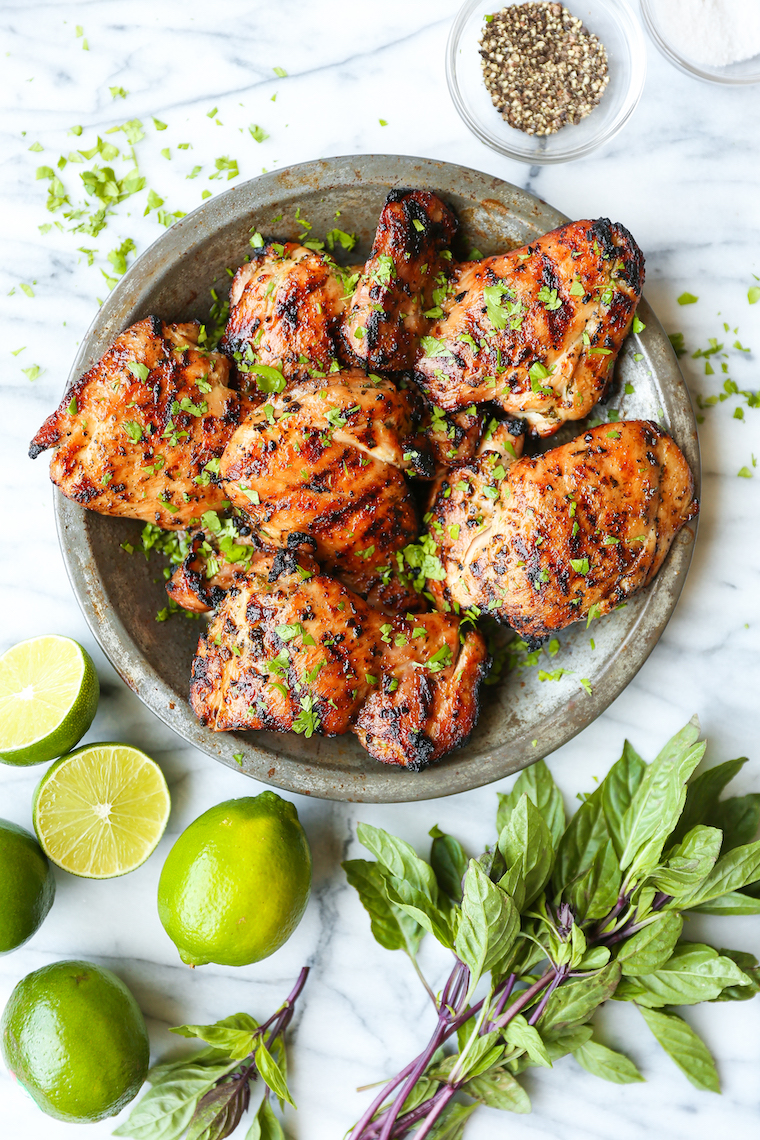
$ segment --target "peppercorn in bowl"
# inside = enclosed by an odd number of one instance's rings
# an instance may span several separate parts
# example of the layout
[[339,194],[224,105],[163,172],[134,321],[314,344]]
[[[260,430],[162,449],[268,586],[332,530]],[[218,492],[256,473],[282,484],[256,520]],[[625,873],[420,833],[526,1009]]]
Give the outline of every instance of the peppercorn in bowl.
[[631,117],[642,93],[646,70],[646,48],[640,24],[626,5],[618,0],[585,0],[574,5],[542,0],[508,0],[489,4],[487,0],[467,0],[454,21],[447,46],[446,71],[451,98],[464,122],[483,143],[508,157],[532,164],[560,163],[583,157],[612,139]]

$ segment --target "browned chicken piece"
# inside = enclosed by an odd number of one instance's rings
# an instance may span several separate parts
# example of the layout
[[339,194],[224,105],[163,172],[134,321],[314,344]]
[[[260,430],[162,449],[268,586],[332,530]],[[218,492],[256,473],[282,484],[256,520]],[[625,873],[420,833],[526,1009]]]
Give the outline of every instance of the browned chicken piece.
[[185,528],[206,511],[220,509],[225,496],[211,474],[227,442],[249,403],[228,386],[229,362],[225,356],[198,348],[198,322],[175,324],[151,317],[137,322],[120,335],[98,363],[75,383],[33,438],[29,453],[32,458],[51,447],[56,449],[51,462],[50,477],[65,496],[99,513],[139,519],[170,529]]
[[455,593],[448,585],[465,571],[469,554],[488,538],[501,483],[511,465],[521,457],[524,444],[524,426],[521,421],[510,420],[498,423],[494,419],[489,425],[475,457],[461,467],[443,472],[431,489],[431,509],[429,515],[429,533],[434,537],[441,568],[438,578],[428,579],[427,589],[439,609],[450,612],[453,602],[466,609],[476,603],[463,588]]
[[434,475],[466,463],[475,456],[482,436],[485,418],[481,410],[473,406],[460,412],[448,413],[437,407],[433,407],[423,421],[423,433],[432,454],[434,465]]
[[[363,596],[375,590],[374,602],[409,608],[417,599],[393,581],[394,553],[413,541],[418,532],[417,512],[405,474],[418,454],[407,442],[414,430],[409,400],[391,381],[350,369],[279,395],[250,415],[233,434],[221,460],[220,472],[227,498],[254,520],[255,532],[267,546],[284,546],[293,531],[315,539],[317,561],[336,572]],[[387,588],[397,601],[390,603],[381,596]]]
[[203,724],[214,730],[258,729],[330,736],[354,731],[371,756],[418,771],[467,741],[478,717],[478,688],[487,668],[487,653],[481,633],[469,630],[460,645],[459,620],[441,613],[389,618],[369,607],[359,596],[323,572],[309,556],[292,549],[256,555],[248,573],[238,575],[200,640],[192,671],[190,703]]
[[214,543],[212,534],[196,533],[192,538],[187,555],[171,576],[166,585],[167,594],[178,605],[184,609],[197,613],[210,612],[218,605],[233,582],[236,574],[247,569],[258,549],[250,540],[238,538],[223,551]]
[[644,279],[644,258],[630,234],[622,225],[604,219],[576,221],[561,227],[519,250],[459,265],[452,280],[452,291],[442,303],[443,315],[422,341],[415,377],[432,402],[449,412],[487,401],[499,404],[506,413],[524,418],[539,437],[553,434],[566,420],[583,419],[605,392],[616,357],[634,318]]
[[[698,513],[691,472],[681,451],[670,437],[651,421],[630,421],[598,426],[570,443],[511,465],[498,485],[498,495],[490,501],[481,494],[473,505],[480,519],[463,542],[460,536],[472,519],[468,503],[459,498],[459,472],[450,476],[452,494],[439,493],[433,513],[440,556],[445,569],[445,584],[436,583],[438,605],[475,606],[511,626],[527,639],[539,639],[588,615],[603,616],[654,579],[678,530]],[[450,512],[458,510],[467,517],[453,537],[449,528]],[[461,482],[472,479],[467,467],[461,469]]]
[[356,359],[370,367],[386,371],[410,369],[418,353],[419,338],[429,329],[433,320],[424,314],[440,304],[446,295],[449,261],[443,255],[457,232],[457,221],[451,209],[430,191],[400,189],[389,192],[380,218],[373,247],[341,324],[341,337],[349,360]]
[[[237,270],[230,291],[230,314],[220,348],[237,361],[243,389],[271,393],[272,376],[267,376],[266,369],[278,369],[284,378],[277,392],[288,383],[304,380],[316,374],[323,375],[336,367],[334,333],[337,322],[348,300],[345,290],[343,273],[330,258],[296,243],[270,241],[252,253],[251,261]],[[256,373],[259,366],[264,366],[264,373]]]

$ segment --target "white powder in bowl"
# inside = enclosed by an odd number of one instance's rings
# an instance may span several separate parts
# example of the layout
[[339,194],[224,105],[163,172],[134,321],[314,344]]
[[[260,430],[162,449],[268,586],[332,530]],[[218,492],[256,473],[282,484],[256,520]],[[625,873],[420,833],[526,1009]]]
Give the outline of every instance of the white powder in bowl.
[[662,0],[657,9],[657,17],[663,34],[680,53],[697,63],[715,66],[724,66],[760,55],[760,0]]

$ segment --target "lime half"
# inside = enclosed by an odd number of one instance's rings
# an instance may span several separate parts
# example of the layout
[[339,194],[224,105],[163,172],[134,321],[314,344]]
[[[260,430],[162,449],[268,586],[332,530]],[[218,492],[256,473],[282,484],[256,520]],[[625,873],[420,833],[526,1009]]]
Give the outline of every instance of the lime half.
[[101,879],[123,875],[137,868],[151,855],[164,832],[170,811],[170,798],[165,779],[158,765],[140,750],[122,743],[99,743],[85,746],[63,757],[49,768],[36,789],[33,804],[33,820],[38,839],[48,858],[59,867],[78,876]]
[[84,649],[72,639],[56,635],[47,635],[24,641],[10,648],[0,659],[0,760],[13,765],[28,765],[50,761],[72,748],[88,730],[95,716],[99,694],[98,678],[92,661]]

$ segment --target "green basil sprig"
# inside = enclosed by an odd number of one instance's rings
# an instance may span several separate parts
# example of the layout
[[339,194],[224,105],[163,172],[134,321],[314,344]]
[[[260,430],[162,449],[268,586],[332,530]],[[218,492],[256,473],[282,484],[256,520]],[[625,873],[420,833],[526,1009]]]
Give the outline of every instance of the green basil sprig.
[[306,966],[301,972],[293,990],[281,1007],[262,1025],[247,1013],[238,1013],[210,1025],[184,1025],[170,1030],[180,1036],[201,1039],[209,1046],[185,1059],[156,1066],[147,1075],[152,1087],[132,1110],[128,1119],[114,1131],[113,1135],[142,1140],[223,1140],[235,1131],[249,1105],[252,1083],[260,1076],[265,1086],[265,1092],[245,1140],[285,1140],[283,1130],[270,1102],[272,1092],[283,1108],[285,1102],[295,1106],[288,1090],[284,1034],[293,1016],[295,1003],[305,984],[309,971]]
[[[458,1140],[478,1103],[520,1114],[531,1110],[528,1096],[517,1078],[529,1066],[550,1067],[569,1053],[590,1073],[619,1084],[644,1080],[632,1060],[595,1039],[591,1018],[608,999],[634,1003],[657,1040],[696,1087],[719,1093],[718,1073],[705,1043],[670,1007],[709,1001],[745,1000],[760,992],[760,967],[754,955],[683,940],[683,914],[690,911],[723,915],[760,913],[760,841],[752,842],[760,820],[760,794],[719,800],[724,789],[746,761],[730,761],[694,775],[706,749],[695,717],[647,764],[627,742],[617,763],[567,822],[562,796],[542,761],[522,773],[509,794],[499,794],[496,841],[471,860],[457,840],[433,826],[430,862],[421,859],[406,842],[362,823],[356,835],[376,861],[352,860],[343,865],[369,916],[373,935],[388,950],[402,949],[411,959],[434,1004],[437,1022],[427,1047],[382,1089],[351,1131],[349,1140]],[[437,996],[422,974],[415,958],[423,935],[430,934],[454,953],[453,970]],[[487,980],[485,997],[474,1002],[476,991]]]

